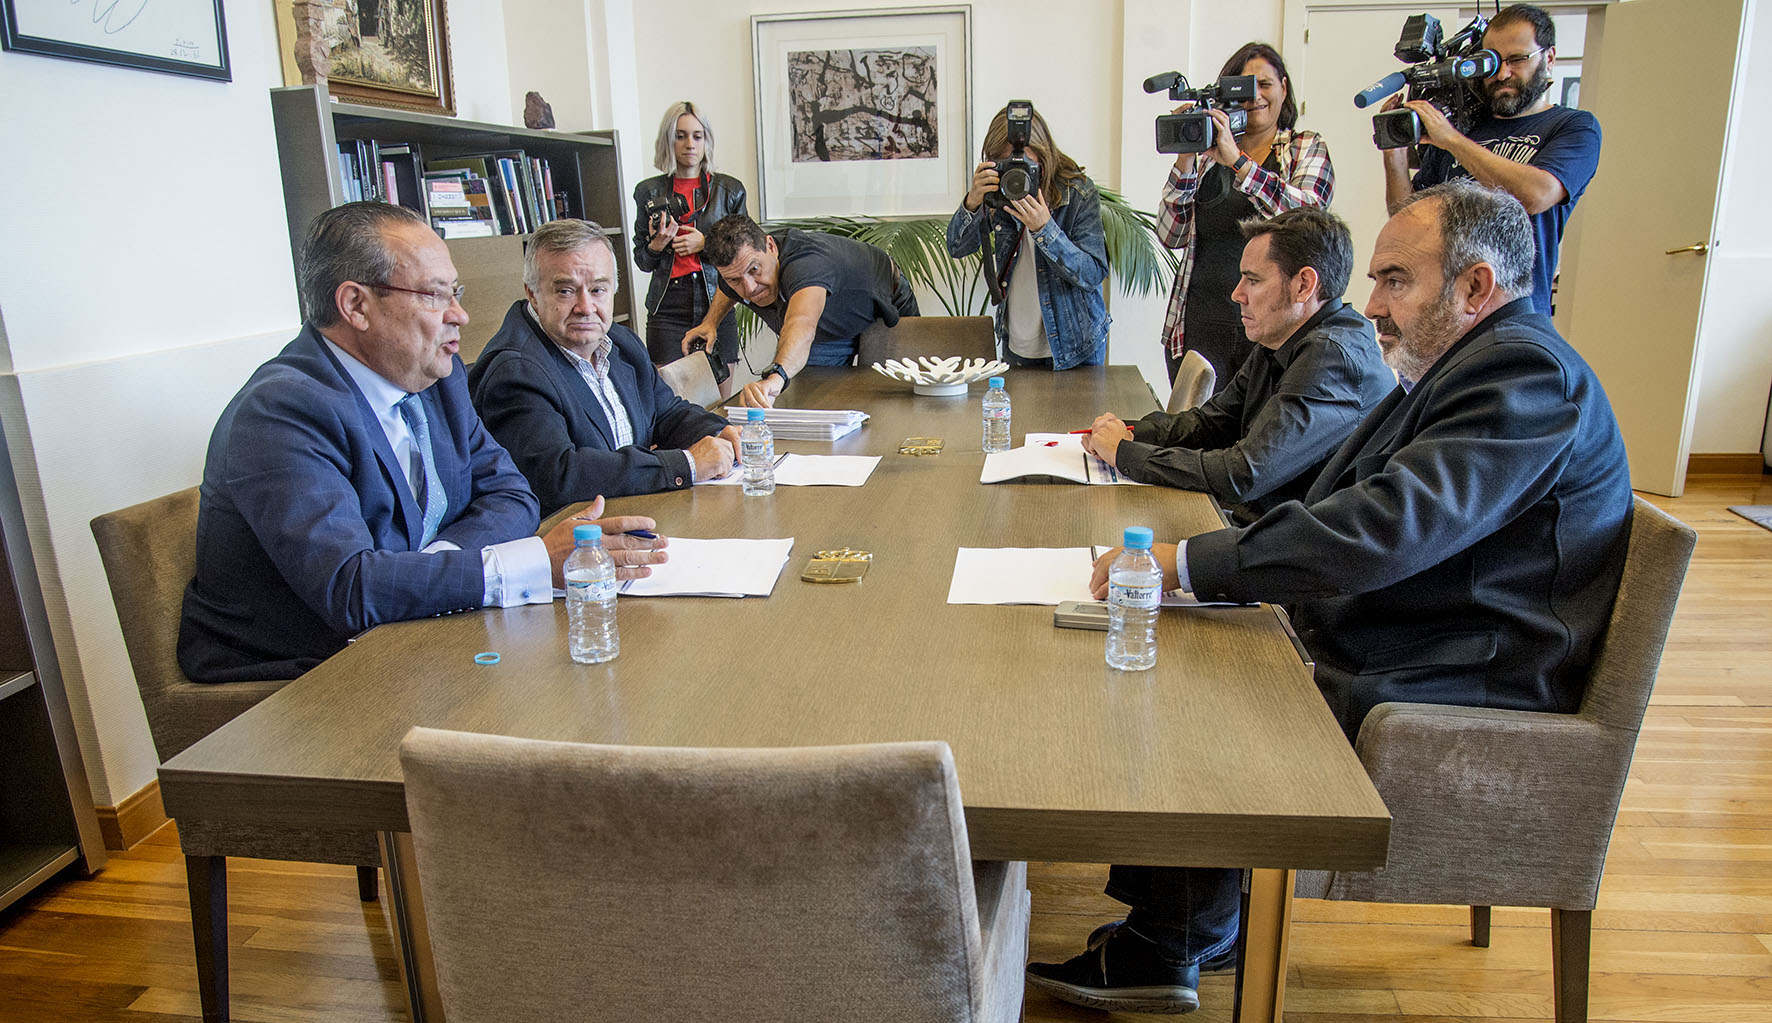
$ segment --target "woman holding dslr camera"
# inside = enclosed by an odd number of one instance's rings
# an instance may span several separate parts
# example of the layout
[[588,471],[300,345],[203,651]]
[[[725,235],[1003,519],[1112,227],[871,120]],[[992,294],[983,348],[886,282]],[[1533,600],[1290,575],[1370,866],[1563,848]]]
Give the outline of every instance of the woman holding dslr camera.
[[[952,257],[964,257],[989,242],[984,272],[990,279],[998,356],[1017,366],[1047,366],[1056,370],[1104,363],[1109,322],[1102,293],[1107,263],[1098,191],[1079,165],[1057,147],[1042,116],[1028,107],[1026,151],[1016,154],[1010,138],[1009,107],[997,113],[989,125],[970,189],[947,226],[947,248]],[[1018,155],[1035,161],[1039,169],[1039,188],[1020,198],[1005,201],[1000,189],[997,163]]]
[[[705,115],[688,101],[671,104],[662,119],[657,137],[654,164],[665,173],[640,181],[634,192],[637,219],[633,235],[634,260],[639,270],[652,275],[645,302],[647,313],[646,338],[649,355],[654,363],[662,366],[685,356],[682,344],[685,334],[704,318],[718,281],[716,269],[701,259],[706,234],[727,215],[746,212],[746,188],[734,177],[713,172],[714,133]],[[730,313],[720,322],[713,351],[713,370],[726,397],[739,350],[735,320]]]
[[1236,372],[1252,348],[1242,328],[1240,308],[1230,297],[1237,285],[1244,241],[1237,223],[1252,216],[1269,217],[1300,206],[1327,207],[1332,197],[1334,176],[1326,145],[1317,133],[1295,129],[1297,109],[1284,61],[1272,46],[1253,41],[1240,48],[1223,66],[1219,77],[1248,75],[1256,78],[1256,99],[1247,109],[1247,126],[1241,138],[1233,136],[1223,110],[1208,111],[1215,124],[1215,146],[1203,153],[1178,155],[1162,194],[1157,217],[1157,235],[1169,248],[1181,250],[1178,274],[1169,300],[1164,329],[1166,367],[1172,382],[1185,351],[1197,350],[1216,370],[1215,393]]

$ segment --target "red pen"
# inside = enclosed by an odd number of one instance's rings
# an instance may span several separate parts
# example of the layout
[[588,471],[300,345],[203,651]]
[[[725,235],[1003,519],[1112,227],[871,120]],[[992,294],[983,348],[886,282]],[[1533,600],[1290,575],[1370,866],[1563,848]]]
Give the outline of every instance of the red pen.
[[1093,429],[1083,429],[1079,430],[1068,431],[1071,434],[1076,435],[1091,434]]

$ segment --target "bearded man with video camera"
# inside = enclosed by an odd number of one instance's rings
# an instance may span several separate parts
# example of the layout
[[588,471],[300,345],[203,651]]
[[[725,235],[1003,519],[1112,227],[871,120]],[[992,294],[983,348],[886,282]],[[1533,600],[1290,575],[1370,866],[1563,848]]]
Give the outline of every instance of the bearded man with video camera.
[[1393,214],[1413,192],[1465,175],[1509,193],[1523,203],[1532,221],[1536,247],[1532,297],[1534,309],[1548,316],[1552,313],[1551,290],[1561,238],[1576,204],[1598,167],[1602,137],[1597,120],[1586,111],[1554,105],[1548,95],[1555,58],[1555,27],[1549,15],[1538,7],[1519,3],[1501,10],[1487,25],[1482,45],[1500,56],[1499,69],[1482,83],[1487,109],[1466,134],[1457,130],[1441,109],[1423,100],[1404,101],[1400,93],[1385,104],[1383,110],[1410,109],[1418,116],[1424,138],[1419,170],[1410,178],[1406,148],[1383,149],[1387,209]]

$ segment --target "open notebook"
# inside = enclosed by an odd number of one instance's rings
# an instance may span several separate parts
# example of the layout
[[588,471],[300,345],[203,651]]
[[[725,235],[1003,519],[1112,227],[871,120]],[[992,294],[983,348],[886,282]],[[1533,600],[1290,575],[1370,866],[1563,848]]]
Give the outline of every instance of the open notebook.
[[1051,477],[1089,485],[1145,485],[1126,478],[1113,466],[1083,450],[1081,434],[1027,433],[1022,447],[986,455],[980,478],[981,483],[989,484],[1032,477]]

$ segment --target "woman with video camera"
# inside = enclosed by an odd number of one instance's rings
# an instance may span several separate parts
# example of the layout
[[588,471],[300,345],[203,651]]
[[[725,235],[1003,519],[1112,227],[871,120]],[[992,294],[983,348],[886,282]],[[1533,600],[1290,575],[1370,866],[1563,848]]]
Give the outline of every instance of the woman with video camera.
[[1297,110],[1285,64],[1276,49],[1264,43],[1250,42],[1234,53],[1221,70],[1220,77],[1247,75],[1256,78],[1256,100],[1247,107],[1247,124],[1241,138],[1234,136],[1223,110],[1207,111],[1215,123],[1214,146],[1203,153],[1179,155],[1165,185],[1157,214],[1157,234],[1164,244],[1180,251],[1179,270],[1169,301],[1163,331],[1166,367],[1172,382],[1186,350],[1198,351],[1216,370],[1215,392],[1229,381],[1251,350],[1232,291],[1237,287],[1244,239],[1237,224],[1255,215],[1265,218],[1303,205],[1326,209],[1332,197],[1334,176],[1327,147],[1317,133],[1295,129]]
[[[989,125],[970,189],[950,220],[946,235],[948,252],[957,259],[985,247],[984,270],[995,306],[995,331],[998,356],[1016,366],[1047,366],[1056,370],[1104,363],[1109,320],[1101,290],[1108,268],[1098,192],[1081,167],[1057,147],[1043,118],[1029,104],[1013,103],[997,113]],[[1032,178],[1027,161],[1037,166],[1037,184],[1022,195],[1015,186]]]
[[[684,357],[682,342],[686,333],[703,320],[718,282],[717,270],[701,258],[706,234],[727,215],[747,212],[745,187],[737,178],[713,172],[714,133],[705,114],[687,100],[670,105],[660,123],[653,164],[664,173],[641,181],[633,191],[637,217],[632,239],[636,268],[652,275],[645,302],[647,313],[646,338],[649,355],[655,364],[663,365]],[[719,324],[711,363],[723,396],[728,396],[739,349],[735,320],[730,312]]]

